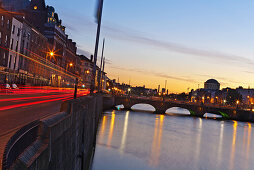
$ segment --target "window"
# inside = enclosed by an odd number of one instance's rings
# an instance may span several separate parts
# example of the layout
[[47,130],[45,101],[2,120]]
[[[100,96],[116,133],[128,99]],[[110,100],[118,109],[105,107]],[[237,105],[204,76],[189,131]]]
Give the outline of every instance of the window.
[[5,41],[5,46],[7,46],[8,38],[8,36],[6,34]]
[[1,25],[3,28],[4,24],[4,16],[1,16]]
[[10,20],[8,18],[7,23],[7,29],[10,29]]
[[18,28],[17,36],[20,36],[20,32],[21,32],[20,28]]
[[11,46],[10,47],[12,51],[13,49],[13,44],[14,42],[13,41],[15,40],[11,39]]
[[18,45],[19,41],[17,41],[16,44],[16,52],[18,52]]
[[16,33],[15,32],[15,25],[13,25],[12,34]]
[[10,58],[8,66],[9,64],[9,69],[11,66],[12,55],[10,55]]

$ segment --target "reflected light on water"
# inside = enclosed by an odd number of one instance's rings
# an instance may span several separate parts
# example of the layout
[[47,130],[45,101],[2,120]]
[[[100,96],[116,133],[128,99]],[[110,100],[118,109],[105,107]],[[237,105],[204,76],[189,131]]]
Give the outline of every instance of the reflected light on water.
[[159,118],[159,120],[157,116],[156,117],[154,131],[153,143],[152,144],[150,160],[150,165],[154,166],[158,165],[158,163],[160,155],[161,144],[161,140],[163,132],[163,125],[165,116],[164,115],[160,115]]
[[114,130],[115,116],[115,111],[112,112],[110,127],[108,138],[107,146],[110,147],[111,143]]
[[245,166],[246,164],[246,169],[250,168],[248,167],[249,163],[249,156],[250,148],[251,138],[251,134],[252,128],[251,123],[247,123],[248,125],[248,130],[247,143],[246,152],[245,150],[246,154],[246,158],[245,161],[246,159]]
[[104,115],[102,120],[100,133],[98,141],[101,142],[102,142],[102,141],[104,137],[106,127],[107,121],[107,115]]
[[232,121],[234,122],[233,127],[233,133],[232,146],[231,150],[230,165],[230,169],[234,169],[234,165],[235,155],[235,148],[236,140],[237,132],[237,128],[238,122],[236,121]]
[[122,154],[124,153],[125,146],[126,142],[126,139],[128,127],[128,123],[129,113],[131,112],[127,111],[125,116],[124,125],[122,136],[120,148],[119,152]]
[[197,118],[199,119],[199,125],[198,129],[199,127],[199,132],[197,134],[196,150],[195,155],[195,160],[196,164],[198,164],[200,153],[201,142],[202,128],[202,123],[203,123],[201,118]]
[[217,157],[219,159],[217,159],[219,167],[221,165],[222,155],[222,151],[223,147],[222,144],[223,146],[224,131],[224,122],[221,123],[220,131],[219,142],[218,149],[218,153]]

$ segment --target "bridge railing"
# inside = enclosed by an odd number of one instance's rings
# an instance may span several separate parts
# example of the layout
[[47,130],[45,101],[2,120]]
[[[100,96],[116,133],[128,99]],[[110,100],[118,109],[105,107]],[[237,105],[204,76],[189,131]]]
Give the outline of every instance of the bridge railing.
[[2,164],[2,169],[5,170],[9,169],[10,167],[15,161],[22,152],[37,139],[37,134],[40,121],[38,120],[35,121],[30,123],[23,127],[14,134],[8,142],[5,148]]

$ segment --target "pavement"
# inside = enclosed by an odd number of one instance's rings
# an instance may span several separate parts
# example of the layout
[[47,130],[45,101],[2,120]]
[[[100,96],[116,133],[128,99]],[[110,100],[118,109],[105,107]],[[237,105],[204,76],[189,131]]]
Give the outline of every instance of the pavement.
[[[12,135],[22,127],[27,124],[33,121],[40,119],[46,118],[58,113],[60,110],[61,103],[66,100],[69,100],[73,98],[73,93],[70,91],[49,91],[41,93],[33,92],[35,93],[4,94],[0,94],[0,170],[2,166],[2,160],[5,146]],[[87,94],[80,92],[79,96]]]

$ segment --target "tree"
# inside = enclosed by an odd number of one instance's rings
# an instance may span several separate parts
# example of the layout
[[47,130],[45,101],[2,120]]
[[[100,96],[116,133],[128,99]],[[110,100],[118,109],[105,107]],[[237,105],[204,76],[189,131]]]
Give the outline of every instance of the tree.
[[236,105],[237,103],[238,100],[240,104],[242,101],[242,96],[237,90],[233,89],[229,89],[227,93],[226,99],[227,103],[228,104],[232,105]]

